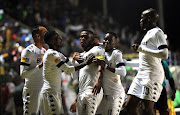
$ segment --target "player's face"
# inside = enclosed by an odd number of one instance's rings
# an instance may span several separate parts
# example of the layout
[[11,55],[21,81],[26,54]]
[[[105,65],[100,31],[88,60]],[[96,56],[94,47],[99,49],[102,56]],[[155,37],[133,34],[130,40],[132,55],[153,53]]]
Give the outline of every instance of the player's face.
[[143,12],[141,16],[140,25],[141,29],[145,29],[148,25],[148,18],[145,14],[145,12]]
[[45,44],[44,40],[44,36],[47,31],[48,30],[44,27],[39,27],[40,31],[40,39],[42,44]]
[[53,42],[54,46],[58,48],[58,50],[61,46],[62,47],[63,42],[61,36],[57,33],[56,33],[53,38]]
[[82,31],[80,34],[80,41],[81,45],[83,48],[87,48],[92,41],[92,35],[90,34],[86,31]]
[[115,41],[116,43],[114,36],[108,33],[107,33],[104,38],[103,43],[104,46],[106,51],[109,51],[115,47]]

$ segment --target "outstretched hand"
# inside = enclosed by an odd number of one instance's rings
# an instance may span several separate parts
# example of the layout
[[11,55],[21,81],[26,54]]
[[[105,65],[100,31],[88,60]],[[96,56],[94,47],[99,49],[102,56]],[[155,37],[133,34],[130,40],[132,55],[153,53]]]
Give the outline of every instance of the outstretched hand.
[[75,99],[74,103],[70,106],[70,112],[73,112],[71,113],[76,112],[76,109],[77,101]]
[[93,53],[92,53],[88,55],[86,61],[86,62],[88,65],[92,63],[93,61],[94,56],[95,57]]
[[43,61],[40,61],[42,62],[38,65],[39,69],[42,67],[43,67]]
[[82,54],[81,56],[79,52],[75,52],[72,57],[74,61],[75,59],[78,63],[82,63],[83,62],[83,58]]
[[105,61],[104,60],[100,60],[96,58],[95,59],[94,57],[93,62],[96,66],[101,65],[101,67],[105,67]]
[[93,88],[92,93],[94,93],[94,95],[98,95],[96,94],[100,93],[101,88],[102,86],[101,82],[96,82],[96,83]]

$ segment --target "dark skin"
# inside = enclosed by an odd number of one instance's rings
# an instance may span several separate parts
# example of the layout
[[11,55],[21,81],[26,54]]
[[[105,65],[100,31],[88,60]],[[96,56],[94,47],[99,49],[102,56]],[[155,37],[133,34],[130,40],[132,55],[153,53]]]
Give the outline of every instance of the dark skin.
[[[50,44],[51,44],[53,45],[49,45],[53,47],[49,47],[57,51],[61,50],[60,49],[61,46],[62,48],[63,41],[61,37],[57,32],[51,39]],[[75,71],[77,71],[83,67],[87,65],[91,64],[94,57],[94,55],[93,54],[89,54],[87,58],[84,62],[77,66],[75,66]]]
[[[84,51],[88,51],[93,47],[95,46],[95,43],[97,43],[97,39],[92,36],[94,35],[87,31],[82,31],[80,34],[80,42],[82,47]],[[98,80],[94,86],[92,93],[94,93],[96,95],[100,92],[102,84],[101,86],[101,82],[98,82]],[[99,78],[102,78],[103,74],[104,67],[101,65],[97,65],[98,67],[98,71],[97,76],[98,74]],[[76,112],[77,97],[76,99],[72,105],[71,104],[70,111],[72,112]],[[77,62],[78,59],[82,60],[81,58],[82,56],[78,53],[76,52],[73,57],[73,60],[74,58]]]
[[[140,24],[141,29],[147,31],[157,26],[157,22],[159,17],[160,16],[156,15],[153,16],[149,13],[153,11],[150,9],[143,11],[141,15]],[[139,46],[139,44],[133,44],[132,47],[136,52]]]
[[[129,114],[130,115],[139,115],[136,105],[138,105],[138,104],[141,100],[144,105],[145,107],[143,110],[143,114],[146,115],[155,115],[153,108],[154,108],[154,102],[152,101],[147,100],[143,100],[132,95],[130,95],[129,94],[128,99],[125,105],[126,105],[127,110]],[[157,22],[158,18],[158,14],[154,13],[152,9],[148,9],[144,11],[143,11],[141,15],[140,26],[142,30],[146,30],[147,31],[155,27],[156,27]],[[139,44],[133,44],[132,47],[136,52],[139,46]]]
[[[111,35],[113,34],[107,33],[106,34],[104,38],[103,43],[103,44],[105,48],[105,51],[108,52],[112,53],[113,49],[114,47],[115,49],[116,44],[116,40],[115,36]],[[107,66],[106,70],[107,69],[112,72],[115,73],[115,68],[108,66]]]
[[[115,49],[116,44],[116,40],[115,36],[110,33],[106,33],[106,34],[103,41],[103,45],[105,49],[106,52],[108,52],[112,53],[113,49],[114,47]],[[96,60],[94,60],[95,63],[99,65],[99,64],[104,65],[105,64],[104,61]],[[115,68],[108,66],[107,66],[106,70],[107,69],[112,72],[115,73]]]
[[[81,46],[85,52],[86,51],[87,51],[93,47],[95,45],[92,45],[94,38],[92,34],[86,31],[82,31],[80,34],[80,40]],[[82,54],[81,56],[79,52],[75,52],[73,55],[73,59],[77,61],[78,63],[82,63],[84,61],[83,58]]]

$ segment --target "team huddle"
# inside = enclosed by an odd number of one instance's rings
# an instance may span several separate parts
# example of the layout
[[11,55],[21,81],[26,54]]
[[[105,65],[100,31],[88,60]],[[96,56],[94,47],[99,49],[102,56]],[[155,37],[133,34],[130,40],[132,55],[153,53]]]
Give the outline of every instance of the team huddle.
[[[155,102],[159,99],[162,89],[162,85],[164,78],[164,71],[161,63],[161,59],[168,59],[168,48],[165,36],[162,30],[158,27],[156,25],[158,18],[157,12],[153,9],[148,9],[142,12],[140,24],[142,31],[147,31],[140,44],[135,44],[132,46],[135,51],[139,52],[139,70],[133,81],[127,94],[126,94],[121,82],[120,78],[126,76],[126,70],[125,66],[134,66],[132,63],[132,65],[122,58],[122,52],[118,49],[115,48],[117,40],[117,35],[113,32],[106,32],[103,43],[100,43],[96,37],[94,32],[90,30],[84,30],[80,32],[80,43],[83,49],[83,52],[76,52],[74,53],[72,62],[60,52],[60,49],[63,41],[61,36],[55,31],[48,31],[44,26],[38,26],[33,29],[32,34],[34,43],[24,49],[21,55],[20,73],[22,78],[25,79],[25,84],[23,90],[23,103],[24,115],[36,115],[40,111],[42,115],[57,115],[64,114],[61,97],[61,73],[64,72],[70,74],[76,71],[79,71],[79,91],[76,99],[72,104],[70,110],[72,112],[76,112],[77,115],[93,115],[97,114],[104,115],[119,115],[121,110],[125,107],[130,115],[134,115],[138,114],[136,109],[139,102],[144,103],[145,108],[142,113],[149,115],[153,115],[154,113],[153,107]],[[43,48],[44,44],[48,44],[48,48]]]

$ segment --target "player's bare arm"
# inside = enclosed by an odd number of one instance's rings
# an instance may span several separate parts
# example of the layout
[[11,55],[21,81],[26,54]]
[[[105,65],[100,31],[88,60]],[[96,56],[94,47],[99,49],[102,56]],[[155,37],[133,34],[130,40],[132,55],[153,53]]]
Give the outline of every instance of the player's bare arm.
[[78,95],[73,103],[70,107],[70,112],[76,112],[76,109],[77,101]]
[[99,93],[100,93],[100,92],[102,85],[103,76],[104,66],[100,65],[98,65],[98,71],[97,75],[99,79],[97,81],[95,84],[93,89],[92,92],[93,93],[96,95]]
[[79,70],[80,69],[87,65],[91,64],[94,57],[94,55],[93,54],[89,54],[87,57],[87,59],[83,62],[76,66],[70,66],[65,63],[66,62],[61,62],[57,64],[57,68],[58,67],[64,71],[65,73],[69,74]]
[[84,60],[82,54],[81,56],[79,52],[76,52],[74,53],[72,58],[74,58],[72,59],[78,62],[78,63],[82,63]]

